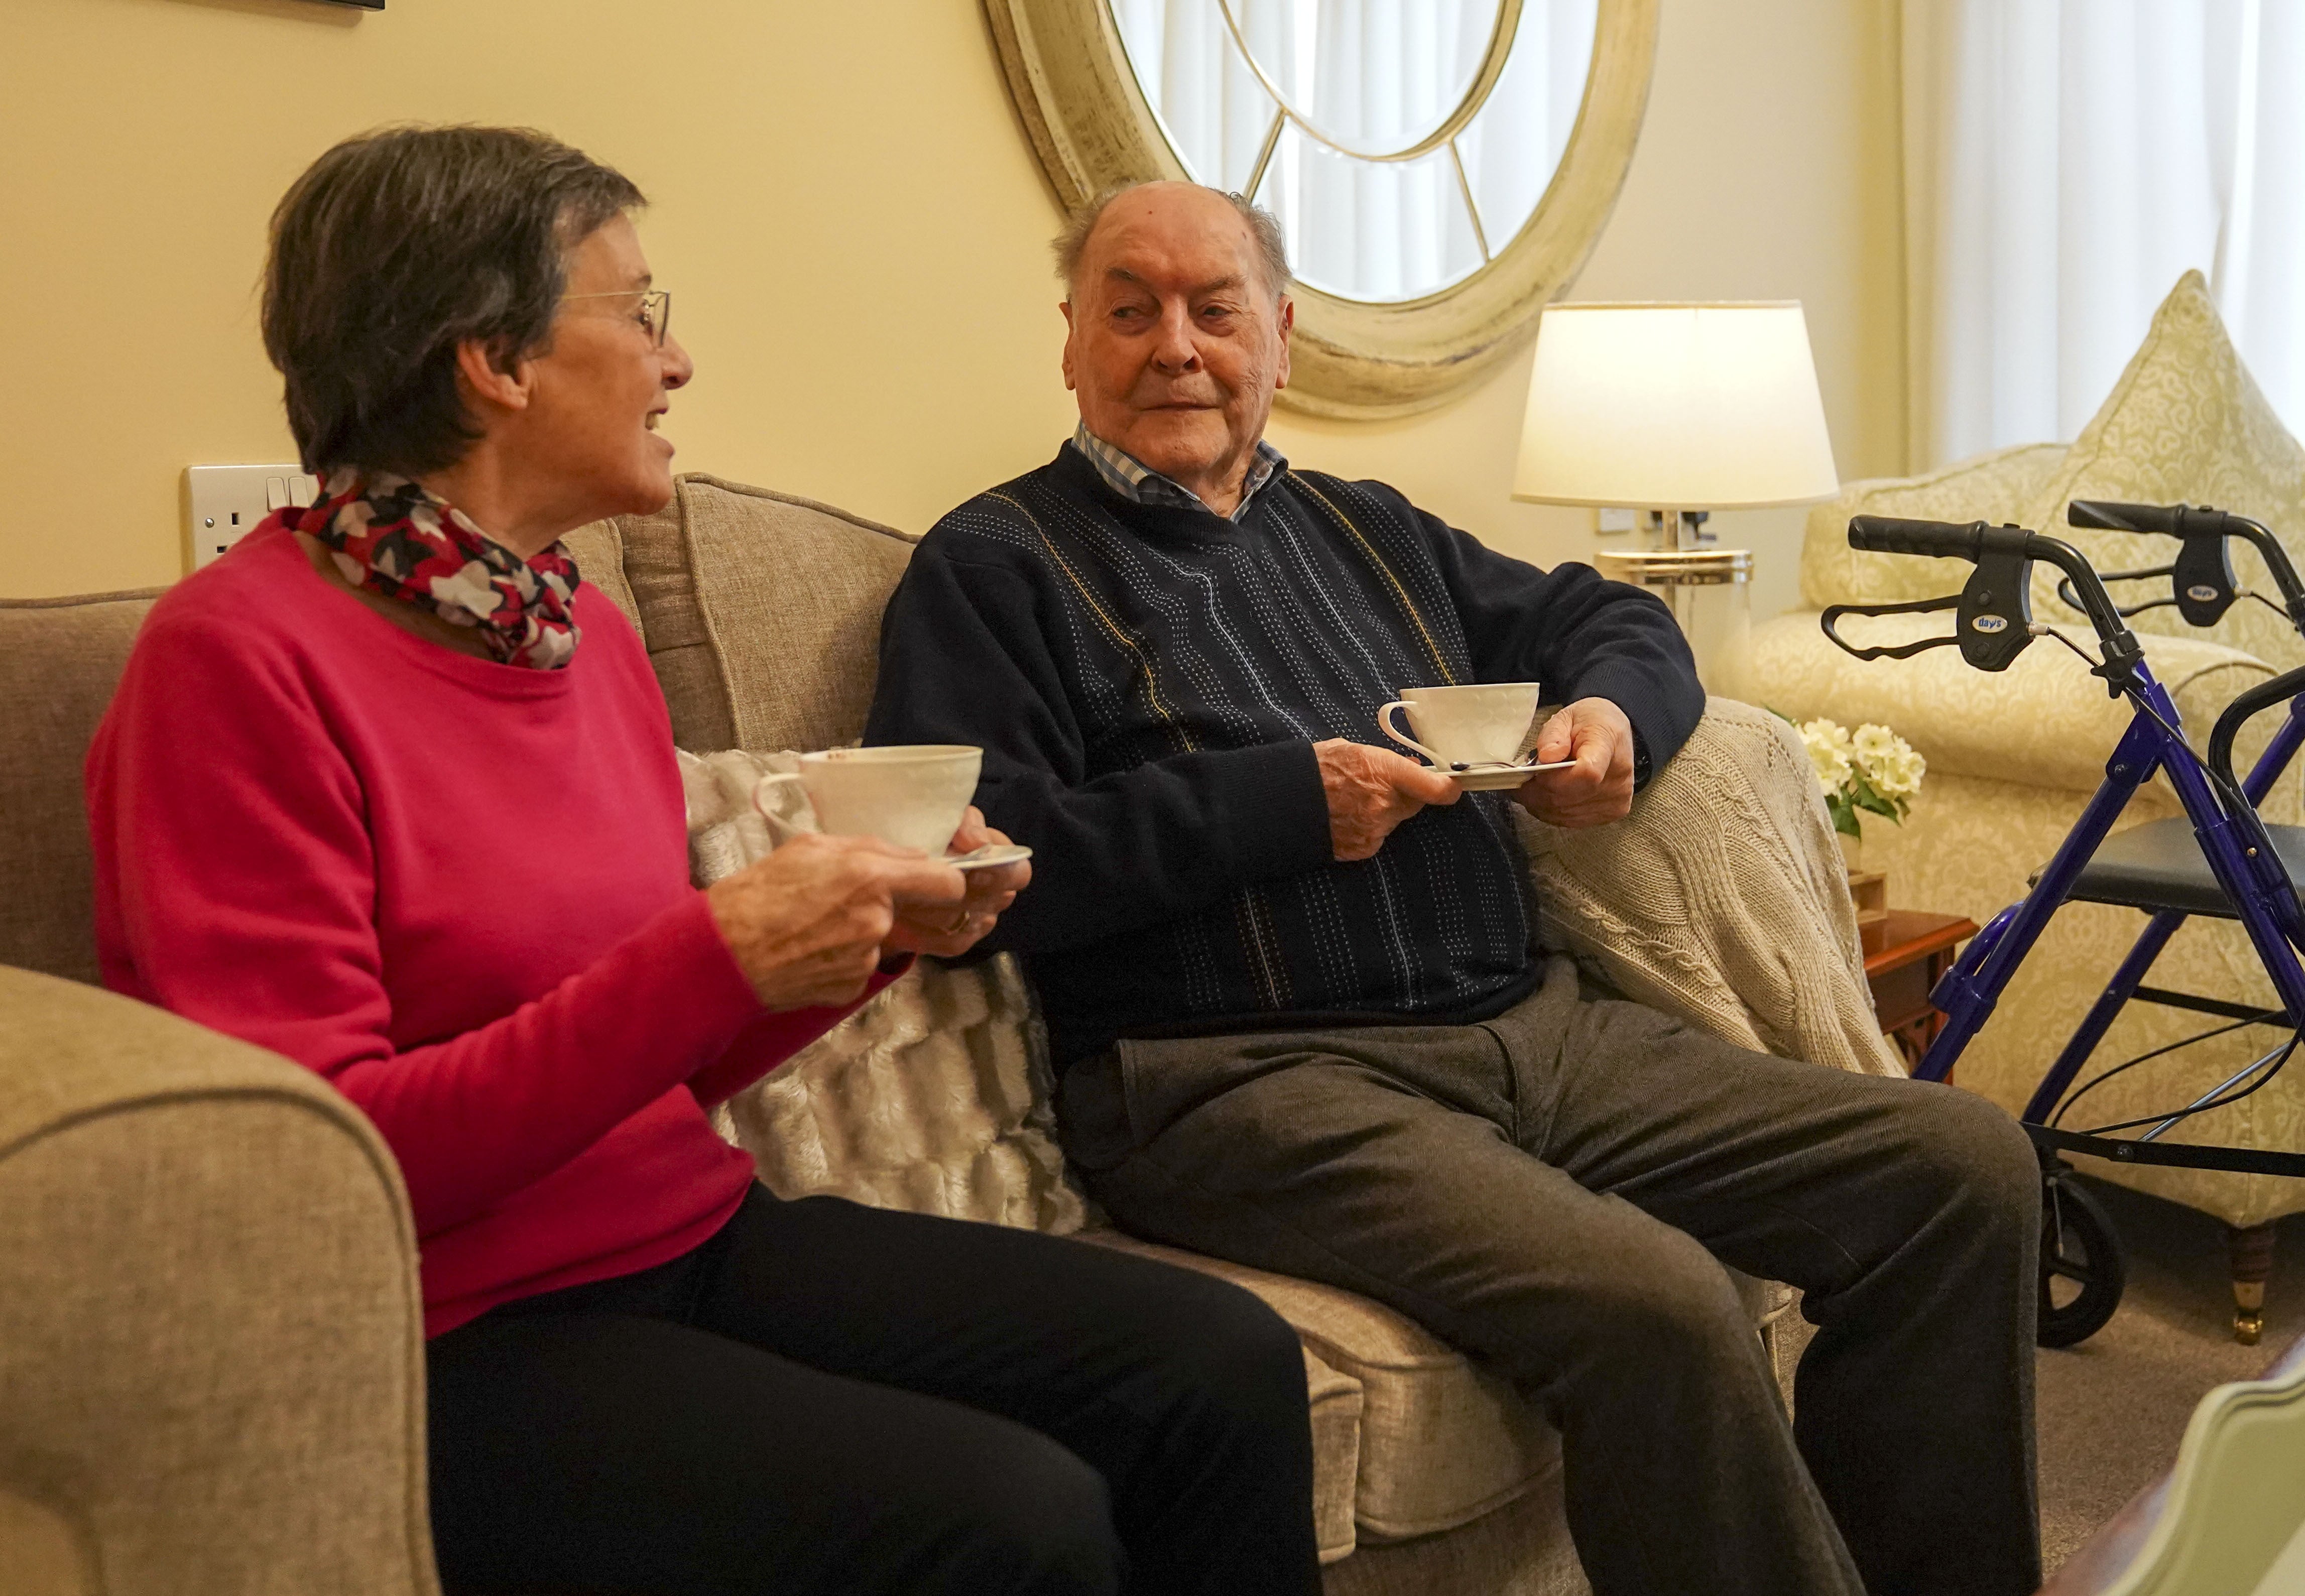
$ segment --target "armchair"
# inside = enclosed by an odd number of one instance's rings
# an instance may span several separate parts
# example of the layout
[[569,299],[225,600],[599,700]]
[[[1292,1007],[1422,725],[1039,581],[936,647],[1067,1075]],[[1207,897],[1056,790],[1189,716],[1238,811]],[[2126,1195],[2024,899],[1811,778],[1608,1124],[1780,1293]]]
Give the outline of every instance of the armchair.
[[[1745,695],[1790,716],[1887,723],[1928,759],[1928,784],[1904,826],[1867,827],[1867,866],[1887,869],[1897,902],[1986,920],[2020,896],[2079,813],[2128,717],[2071,653],[2045,640],[1998,676],[1969,670],[1950,649],[1901,661],[1856,662],[1822,637],[1816,612],[1830,604],[1892,602],[1958,590],[1969,573],[1961,563],[1861,553],[1849,548],[1845,529],[1854,514],[2018,523],[2073,541],[2102,571],[2146,566],[2169,558],[2169,541],[2067,527],[2063,507],[2072,498],[2212,503],[2264,519],[2295,558],[2305,545],[2305,458],[2240,365],[2197,272],[2174,287],[2120,383],[2076,443],[2009,448],[1914,479],[1856,482],[1809,516],[1802,562],[1804,609],[1757,626],[1738,685]],[[2018,1110],[2143,926],[2138,911],[2077,903],[2063,908],[1955,1071],[1956,1082]],[[2205,632],[2187,629],[2172,608],[2145,612],[2132,623],[2199,747],[2220,709],[2244,688],[2305,660],[2305,646],[2275,610],[2244,602]],[[2273,1219],[2305,1209],[2305,1183],[2267,1176],[2080,1161],[2087,1173],[2182,1202],[2224,1219],[2232,1246],[2237,1329],[2250,1337],[2271,1254]],[[2242,1029],[2198,1044],[2112,1080],[2090,1098],[2096,1123],[2128,1118],[2193,1098],[2272,1045],[2271,1032]],[[2154,985],[2271,1006],[2270,987],[2237,924],[2195,920],[2183,928],[2155,969]],[[2182,1124],[2172,1139],[2272,1149],[2305,1149],[2305,1074],[2288,1071],[2248,1099]],[[2131,1005],[2100,1047],[2093,1069],[2175,1042],[2211,1023],[2179,1011]],[[2088,641],[2086,625],[2054,596],[2054,573],[2036,572],[2033,615]],[[1942,617],[1922,615],[1849,623],[1870,641],[1902,641],[1943,629]],[[2157,782],[2131,802],[2124,826],[2177,813],[2173,797]],[[2263,807],[2269,820],[2297,823],[2301,778],[2292,769]],[[2271,591],[2251,552],[2238,561],[2245,582]],[[2261,747],[2269,716],[2253,727]]]

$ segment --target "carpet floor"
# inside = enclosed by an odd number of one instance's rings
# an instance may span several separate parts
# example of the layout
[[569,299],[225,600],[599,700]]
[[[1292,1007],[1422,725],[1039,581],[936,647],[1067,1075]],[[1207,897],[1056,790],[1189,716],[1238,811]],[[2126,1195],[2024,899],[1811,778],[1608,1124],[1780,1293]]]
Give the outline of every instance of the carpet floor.
[[[2245,1347],[2233,1339],[2230,1275],[2223,1223],[2190,1209],[2092,1181],[2122,1235],[2130,1278],[2120,1309],[2105,1328],[2076,1347],[2037,1351],[2038,1468],[2045,1568],[2050,1572],[2142,1487],[2172,1465],[2190,1412],[2211,1387],[2256,1377],[2305,1329],[2305,1213],[2280,1221],[2274,1276],[2268,1286],[2261,1345]],[[1789,1327],[1804,1342],[1808,1327],[1795,1315]]]
[[2233,1304],[2224,1226],[2197,1210],[2094,1182],[2123,1239],[2130,1279],[2120,1308],[2108,1326],[2075,1347],[2037,1353],[2039,1465],[2045,1563],[2051,1569],[2144,1485],[2171,1465],[2192,1409],[2214,1385],[2257,1377],[2305,1328],[2305,1214],[2282,1220],[2260,1346],[2242,1346],[2231,1335]]

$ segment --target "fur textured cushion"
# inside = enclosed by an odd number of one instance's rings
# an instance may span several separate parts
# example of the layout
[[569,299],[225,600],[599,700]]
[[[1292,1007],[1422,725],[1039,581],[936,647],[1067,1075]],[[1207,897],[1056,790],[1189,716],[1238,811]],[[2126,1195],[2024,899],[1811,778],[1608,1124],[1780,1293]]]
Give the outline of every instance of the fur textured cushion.
[[[781,1197],[829,1193],[869,1204],[1064,1234],[1081,1228],[1086,1206],[1068,1178],[1054,1140],[1046,1061],[1024,980],[1013,959],[1006,955],[959,969],[924,961],[876,999],[781,1067],[714,1111],[722,1133],[754,1156],[763,1183]],[[680,756],[687,792],[693,872],[700,887],[753,862],[773,846],[770,830],[749,800],[761,774],[795,768],[797,755],[733,752]],[[778,790],[780,825],[813,830],[804,799],[788,785]]]

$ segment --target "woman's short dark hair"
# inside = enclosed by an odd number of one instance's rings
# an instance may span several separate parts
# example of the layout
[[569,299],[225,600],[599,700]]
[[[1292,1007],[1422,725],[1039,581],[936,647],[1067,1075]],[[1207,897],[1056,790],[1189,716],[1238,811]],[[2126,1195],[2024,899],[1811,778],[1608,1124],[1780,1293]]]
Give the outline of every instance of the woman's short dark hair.
[[261,324],[268,353],[285,378],[287,417],[307,470],[353,466],[414,476],[455,463],[479,435],[457,390],[455,351],[467,339],[489,344],[500,365],[545,348],[566,281],[566,253],[599,227],[645,200],[633,182],[572,148],[532,129],[412,126],[377,130],[336,145],[298,179],[273,214]]

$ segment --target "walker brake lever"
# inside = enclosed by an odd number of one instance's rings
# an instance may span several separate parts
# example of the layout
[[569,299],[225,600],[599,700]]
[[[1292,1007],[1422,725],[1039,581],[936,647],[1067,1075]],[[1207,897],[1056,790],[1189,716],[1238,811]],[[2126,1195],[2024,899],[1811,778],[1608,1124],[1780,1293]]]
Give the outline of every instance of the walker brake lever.
[[[1834,644],[1858,659],[1905,658],[1936,647],[1958,646],[1970,666],[1988,672],[2004,671],[2032,641],[2029,559],[2016,553],[1983,553],[1961,594],[1887,605],[1837,605],[1827,607],[1820,616],[1821,629]],[[1934,612],[1956,609],[1956,632],[1900,645],[1859,647],[1839,634],[1834,624],[1844,615],[1874,615]]]
[[[2131,571],[2099,573],[2100,582],[2106,583],[2173,577],[2177,573],[2173,565]],[[2125,619],[2153,609],[2178,606],[2180,599],[2173,596],[2151,598],[2129,606],[2115,606],[2114,613]],[[2086,614],[2085,607],[2069,576],[2061,576],[2056,590],[2058,600],[2078,614]],[[2229,604],[2234,595],[2228,595],[2225,601]]]
[[[2189,625],[2207,626],[2216,623],[2240,597],[2240,587],[2231,557],[2229,539],[2237,536],[2260,545],[2274,541],[2257,522],[2205,505],[2154,505],[2076,499],[2067,505],[2067,522],[2076,527],[2163,535],[2179,539],[2180,548],[2172,565],[2142,572],[2116,573],[2103,579],[2165,575],[2172,579],[2172,597],[2157,603],[2175,605]],[[2292,584],[2281,582],[2282,567],[2274,565],[2276,582],[2288,593]]]

